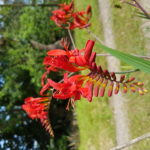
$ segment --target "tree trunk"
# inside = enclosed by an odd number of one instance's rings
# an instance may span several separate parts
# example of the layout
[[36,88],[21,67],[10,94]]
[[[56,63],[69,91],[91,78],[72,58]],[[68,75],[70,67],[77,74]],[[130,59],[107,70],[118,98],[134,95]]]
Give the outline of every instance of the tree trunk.
[[33,40],[30,41],[30,42],[33,47],[40,50],[46,50],[59,49],[64,49],[62,45],[61,44],[61,40],[56,41],[54,44],[51,44],[47,45],[37,42]]

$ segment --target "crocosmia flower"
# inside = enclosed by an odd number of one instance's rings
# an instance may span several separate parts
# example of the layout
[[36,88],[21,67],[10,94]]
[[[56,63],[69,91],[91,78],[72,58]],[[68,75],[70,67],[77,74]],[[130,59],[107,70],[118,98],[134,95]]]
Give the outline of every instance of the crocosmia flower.
[[[40,119],[42,123],[45,127],[48,132],[53,136],[52,129],[48,117],[48,110],[50,102],[48,95],[56,99],[69,100],[66,109],[70,109],[70,106],[74,107],[74,103],[82,97],[86,98],[90,102],[92,102],[93,97],[103,97],[107,91],[109,97],[113,95],[119,93],[119,91],[123,91],[123,93],[127,93],[129,90],[134,93],[137,92],[141,95],[145,94],[148,91],[144,88],[144,84],[141,82],[137,82],[134,77],[128,78],[124,75],[117,77],[115,73],[107,70],[103,70],[102,67],[97,65],[95,61],[96,57],[96,53],[92,52],[95,42],[91,40],[88,40],[84,48],[80,50],[76,49],[71,50],[67,49],[69,48],[67,41],[63,41],[63,45],[65,50],[60,49],[56,49],[48,51],[43,63],[45,66],[46,71],[42,77],[42,88],[39,95],[47,97],[37,98],[30,97],[25,99],[25,104],[21,107],[26,111],[30,118],[35,119]],[[58,72],[61,70],[65,71],[64,78],[60,81],[58,83],[47,77],[47,76],[51,71]],[[81,74],[69,76],[67,72],[78,72],[86,69],[89,69],[89,73],[85,75],[81,75]],[[73,4],[67,5],[64,4],[60,6],[63,7],[63,11],[70,10],[72,13]],[[85,15],[81,13],[80,15]],[[87,10],[87,12],[89,11],[91,10]]]
[[47,102],[48,100],[49,99],[44,97],[40,98],[37,98],[29,97],[25,99],[25,104],[22,105],[22,108],[26,111],[30,118],[34,119],[38,119],[43,120],[47,118],[47,112],[44,110],[46,110],[46,106],[44,102]]
[[68,49],[64,50],[59,49],[53,50],[48,51],[47,54],[48,55],[44,60],[44,65],[49,65],[62,69],[69,71],[74,72],[82,70],[89,68],[90,70],[92,67],[92,63],[95,62],[96,53],[94,52],[92,52],[95,42],[91,40],[88,40],[86,44],[85,48],[81,49],[82,50],[74,49],[76,50],[71,50],[69,51]]
[[59,4],[60,8],[57,10],[52,11],[53,17],[52,15],[51,20],[53,20],[58,26],[63,28],[66,29],[85,28],[87,27],[90,26],[89,20],[90,20],[92,12],[91,14],[91,6],[88,6],[86,11],[76,12],[74,9],[74,2],[72,1],[71,3],[67,5],[68,4]]
[[22,109],[25,110],[28,115],[31,119],[40,119],[40,120],[42,124],[45,128],[50,134],[52,136],[54,136],[53,131],[51,127],[51,125],[49,121],[48,114],[48,109],[50,101],[50,98],[46,97],[42,97],[38,98],[29,97],[25,99],[24,102],[26,102],[22,105]]
[[71,102],[75,102],[76,100],[80,100],[81,96],[88,98],[89,97],[88,94],[89,93],[88,88],[84,88],[83,85],[83,84],[87,77],[83,75],[75,75],[71,77],[68,77],[68,74],[66,73],[65,72],[63,82],[61,83],[57,83],[50,79],[47,79],[47,83],[43,87],[40,92],[42,96],[46,90],[47,91],[49,88],[53,88],[56,90],[53,93],[53,97],[59,99],[69,99],[73,101]]
[[86,28],[90,26],[92,24],[90,23],[89,22],[92,15],[91,6],[88,6],[86,11],[84,11],[73,13],[72,17],[73,15],[73,22],[71,22],[70,29],[81,28],[79,29],[83,28]]
[[70,20],[72,17],[72,16],[74,9],[74,4],[72,1],[71,3],[67,5],[68,4],[59,4],[60,8],[60,9],[52,11],[53,17],[52,15],[51,20],[53,20],[56,24],[57,25],[60,27],[66,28],[66,24],[68,26],[70,24]]

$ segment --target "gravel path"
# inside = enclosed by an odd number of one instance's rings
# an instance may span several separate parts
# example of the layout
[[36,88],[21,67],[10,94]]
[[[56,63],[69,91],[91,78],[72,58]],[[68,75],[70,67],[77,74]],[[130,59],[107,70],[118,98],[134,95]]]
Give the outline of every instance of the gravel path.
[[[112,97],[110,101],[114,112],[114,117],[116,128],[116,137],[117,145],[120,145],[127,142],[129,139],[129,133],[128,124],[127,113],[125,107],[125,103],[126,99],[123,97],[121,93],[120,93],[117,95]],[[101,20],[103,25],[104,39],[105,44],[108,46],[112,48],[116,48],[115,42],[114,40],[111,17],[111,12],[110,1],[108,0],[97,0],[99,1],[100,17]],[[108,70],[111,71],[116,72],[114,71],[119,71],[120,67],[120,63],[118,60],[113,57],[107,57],[108,66]]]

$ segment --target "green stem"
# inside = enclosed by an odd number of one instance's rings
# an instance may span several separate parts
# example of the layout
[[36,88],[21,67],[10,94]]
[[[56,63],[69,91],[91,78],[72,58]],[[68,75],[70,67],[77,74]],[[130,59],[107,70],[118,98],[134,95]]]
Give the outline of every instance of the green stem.
[[135,69],[133,70],[126,71],[120,72],[113,72],[116,74],[126,74],[136,72],[141,71],[139,69]]
[[70,29],[68,29],[68,33],[72,43],[74,49],[76,49],[75,43],[72,35]]

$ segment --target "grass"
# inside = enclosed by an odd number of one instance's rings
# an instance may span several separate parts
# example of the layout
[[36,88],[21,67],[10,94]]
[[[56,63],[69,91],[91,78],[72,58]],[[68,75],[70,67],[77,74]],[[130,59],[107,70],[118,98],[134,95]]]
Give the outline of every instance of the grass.
[[[77,102],[77,109],[76,107],[78,126],[79,124],[80,138],[80,143],[79,150],[96,150],[100,148],[103,150],[107,150],[113,146],[115,142],[114,143],[115,135],[115,131],[113,122],[113,118],[111,108],[109,107],[109,103],[107,98],[105,97],[103,98],[94,98],[92,103],[89,103],[87,100],[83,99],[81,101]],[[77,0],[76,3],[76,7],[81,10],[91,4],[93,12],[91,21],[92,25],[90,30],[91,30],[102,39],[103,39],[102,26],[99,20],[98,3],[95,1],[91,1],[89,0],[80,2],[82,1]],[[75,34],[75,38],[76,44],[78,48],[82,48],[84,47],[87,40],[92,39],[88,34],[86,30],[77,30],[76,28]],[[104,69],[106,66],[106,61],[103,56],[98,58],[100,59],[97,59],[97,63],[101,65]],[[95,43],[94,50],[98,53],[102,52],[102,51]]]
[[[113,7],[113,13],[114,31],[118,48],[118,49],[131,53],[142,55],[146,55],[147,51],[144,46],[145,45],[144,36],[141,29],[141,21],[139,17],[137,17],[137,9],[133,8],[130,6],[123,4],[121,5],[122,9],[117,9]],[[149,93],[143,96],[138,96],[138,94],[127,94],[128,100],[128,113],[130,125],[130,130],[131,138],[135,138],[150,131],[150,103],[149,98],[150,100],[150,95]],[[150,87],[149,75],[145,73],[141,72],[140,73],[136,73],[132,74],[134,76],[139,80],[144,82],[147,89],[148,89],[149,91]],[[131,150],[149,150],[150,146],[150,140],[145,140],[138,143],[131,147]],[[112,6],[116,5],[116,0],[111,0],[112,2]]]
[[[109,106],[109,102],[106,96],[105,98],[94,99],[92,103],[90,103],[83,99],[77,103],[77,109],[76,107],[78,126],[79,124],[80,139],[80,143],[79,150],[107,150],[115,145],[115,129],[113,119],[112,111]],[[141,24],[140,18],[136,17],[136,9],[124,4],[119,3],[115,0],[111,0],[112,8],[113,22],[114,26],[113,28],[115,35],[116,44],[118,49],[124,51],[131,53],[142,55],[146,55],[146,50],[144,46],[145,43],[143,34],[140,28]],[[128,99],[127,105],[128,107],[128,113],[130,125],[130,129],[131,139],[141,135],[150,131],[150,109],[149,94],[142,96],[137,95],[139,94],[127,94],[126,96]],[[97,1],[93,1],[89,0],[84,1],[76,0],[76,5],[77,9],[81,10],[82,8],[86,9],[86,6],[91,5],[93,9],[92,24],[91,30],[103,40],[102,24],[98,21],[99,17],[98,6]],[[88,39],[92,39],[85,30],[79,30],[75,29],[75,38],[76,44],[78,48],[84,48],[85,44]],[[135,145],[131,147],[131,150],[149,150],[150,146],[150,140],[144,140]],[[148,89],[150,89],[149,83],[149,75],[139,72],[141,73],[133,73],[132,76],[134,76],[139,80],[143,81]],[[102,57],[98,57],[97,63],[102,65],[103,68],[106,68],[106,60]],[[99,53],[102,52],[96,44],[94,50]],[[123,66],[126,66],[126,63],[122,63]],[[119,4],[121,7],[115,7]],[[128,65],[127,68],[131,68]]]

